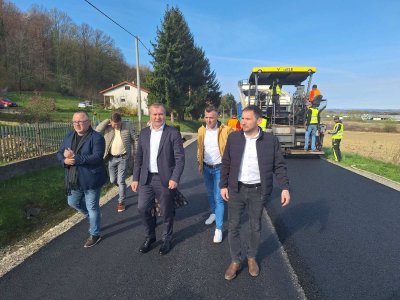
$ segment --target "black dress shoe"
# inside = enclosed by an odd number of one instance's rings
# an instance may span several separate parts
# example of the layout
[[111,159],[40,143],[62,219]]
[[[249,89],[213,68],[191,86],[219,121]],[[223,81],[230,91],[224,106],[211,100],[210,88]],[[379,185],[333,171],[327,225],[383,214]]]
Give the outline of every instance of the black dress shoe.
[[140,252],[143,253],[147,253],[150,249],[151,244],[155,242],[157,240],[153,237],[151,238],[146,238],[146,239],[143,243],[141,247],[139,249]]
[[165,240],[160,248],[159,253],[160,255],[164,255],[168,253],[170,251],[171,247],[171,242],[168,240],[166,240],[166,242]]

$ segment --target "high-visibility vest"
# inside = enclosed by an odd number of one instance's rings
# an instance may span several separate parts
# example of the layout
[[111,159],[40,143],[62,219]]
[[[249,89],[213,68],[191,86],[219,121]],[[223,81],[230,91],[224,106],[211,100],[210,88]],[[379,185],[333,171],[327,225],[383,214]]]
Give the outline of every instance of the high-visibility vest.
[[315,108],[311,107],[310,109],[312,113],[311,116],[310,124],[318,124],[318,112],[319,112],[317,108]]
[[[281,94],[281,90],[279,84],[274,84],[272,90],[272,94],[275,95],[279,95]],[[275,89],[275,94],[274,91],[274,87]]]
[[332,135],[332,139],[342,139],[343,136],[344,126],[342,123],[339,122],[335,124],[334,127],[333,131],[335,132],[338,128],[340,124],[341,125],[340,128],[337,132],[337,133]]
[[260,124],[259,123],[259,127],[261,127],[261,129],[265,132],[267,128],[267,120],[266,118],[262,118],[262,120]]

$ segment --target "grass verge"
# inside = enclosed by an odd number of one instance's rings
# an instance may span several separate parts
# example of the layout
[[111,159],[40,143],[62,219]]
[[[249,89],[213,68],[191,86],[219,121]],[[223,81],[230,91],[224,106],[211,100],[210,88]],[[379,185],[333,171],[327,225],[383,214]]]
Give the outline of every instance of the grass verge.
[[[366,157],[351,153],[342,153],[343,158],[340,164],[350,167],[354,166],[359,169],[367,171],[376,174],[394,181],[400,183],[400,166],[392,163],[388,163],[367,157]],[[328,159],[334,160],[333,152],[331,148],[324,148],[324,152]]]
[[[64,172],[62,168],[58,167],[53,167],[44,170],[31,172],[24,175],[15,177],[11,179],[0,181],[0,249],[6,246],[12,245],[21,240],[26,238],[31,235],[37,236],[74,214],[75,210],[71,209],[67,204],[64,188]],[[102,190],[102,196],[113,186],[107,183]]]

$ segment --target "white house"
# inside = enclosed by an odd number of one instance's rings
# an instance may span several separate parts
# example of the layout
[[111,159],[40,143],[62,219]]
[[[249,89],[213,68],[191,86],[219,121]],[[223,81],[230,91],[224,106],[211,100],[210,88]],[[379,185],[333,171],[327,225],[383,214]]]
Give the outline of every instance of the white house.
[[[99,92],[103,94],[104,100],[104,107],[111,107],[115,108],[124,107],[138,108],[138,87],[132,82],[124,81]],[[142,111],[144,115],[148,115],[147,99],[149,91],[141,87],[141,105]]]

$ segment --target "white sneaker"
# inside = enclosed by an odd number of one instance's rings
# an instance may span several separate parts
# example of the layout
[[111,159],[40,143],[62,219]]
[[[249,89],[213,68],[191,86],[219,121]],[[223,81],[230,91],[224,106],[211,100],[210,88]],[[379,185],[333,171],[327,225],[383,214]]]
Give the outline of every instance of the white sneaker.
[[210,214],[209,218],[205,221],[205,224],[208,225],[213,224],[211,223],[215,222],[216,218],[216,215],[214,214]]
[[222,230],[218,229],[217,230],[216,228],[215,233],[213,240],[214,243],[221,243],[222,241]]

